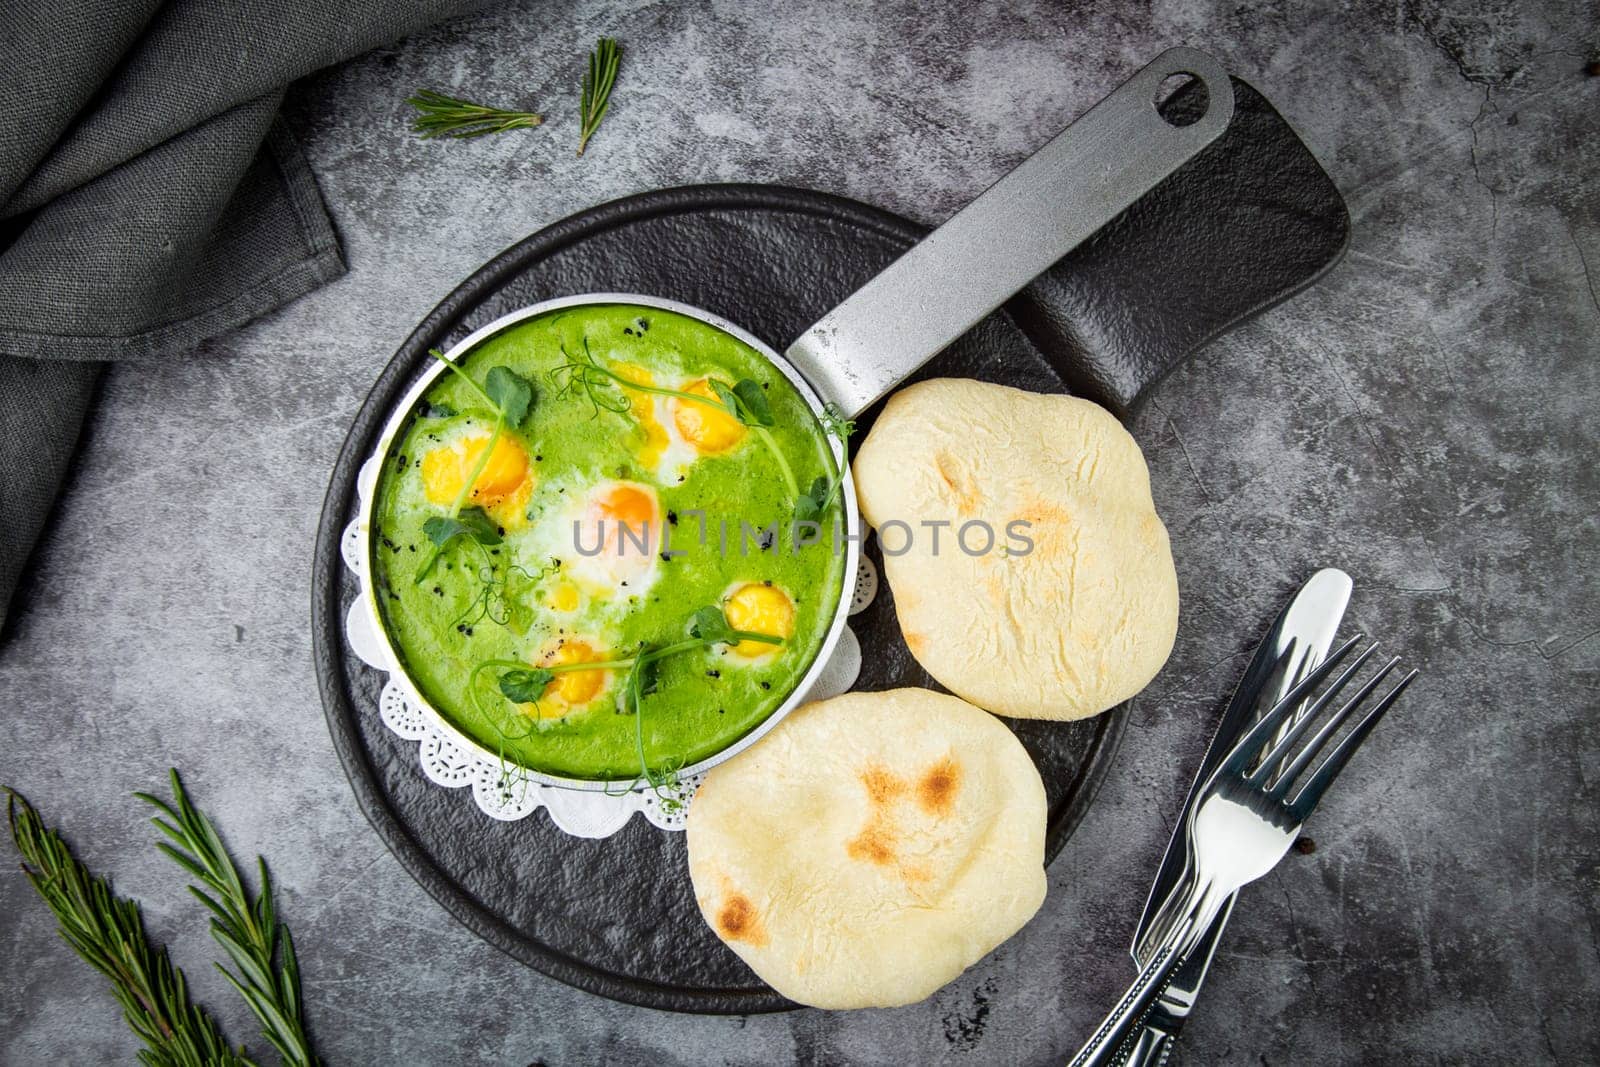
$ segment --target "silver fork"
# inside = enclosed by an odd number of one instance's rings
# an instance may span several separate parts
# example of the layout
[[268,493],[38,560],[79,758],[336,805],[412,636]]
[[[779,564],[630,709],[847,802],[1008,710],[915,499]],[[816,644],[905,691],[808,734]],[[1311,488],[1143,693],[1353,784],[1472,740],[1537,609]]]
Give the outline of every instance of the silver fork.
[[1237,744],[1209,779],[1201,801],[1194,806],[1187,828],[1194,862],[1188,883],[1177,887],[1151,929],[1160,946],[1132,986],[1072,1062],[1072,1067],[1119,1063],[1124,1046],[1179,965],[1227,901],[1245,885],[1268,873],[1288,850],[1311,811],[1363,741],[1418,673],[1412,670],[1382,696],[1297,789],[1297,783],[1324,745],[1355,715],[1399,663],[1398,657],[1390,660],[1326,721],[1309,741],[1295,747],[1377,649],[1376,643],[1357,655],[1291,726],[1289,720],[1312,692],[1325,683],[1361,639],[1359,635],[1346,642],[1280,700]]

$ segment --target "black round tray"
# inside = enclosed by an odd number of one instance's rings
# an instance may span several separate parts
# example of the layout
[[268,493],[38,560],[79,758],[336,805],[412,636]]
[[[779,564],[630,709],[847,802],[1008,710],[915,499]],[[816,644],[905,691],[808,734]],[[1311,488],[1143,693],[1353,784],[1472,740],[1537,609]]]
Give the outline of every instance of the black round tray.
[[[469,790],[436,787],[420,771],[416,745],[390,734],[376,712],[383,679],[346,648],[342,619],[357,589],[341,563],[338,541],[353,514],[355,478],[392,406],[425,364],[429,347],[444,348],[504,313],[553,297],[601,290],[671,297],[725,316],[779,348],[918,240],[926,227],[855,201],[812,192],[751,184],[674,188],[601,205],[542,230],[497,257],[450,294],[402,344],[357,414],[333,472],[317,536],[312,595],[315,665],[333,741],[364,812],[395,855],[437,901],[483,938],[543,973],[581,989],[637,1005],[692,1012],[750,1013],[794,1007],[758,980],[703,924],[693,900],[682,837],[634,819],[611,839],[587,840],[565,836],[540,812],[514,823],[498,823],[477,810]],[[1146,387],[1210,337],[1307,285],[1338,259],[1348,238],[1348,217],[1336,189],[1281,117],[1255,91],[1235,78],[1236,114],[1224,136],[1020,295],[942,353],[919,376],[971,376],[1049,393],[1072,389],[1124,415]],[[1126,723],[1125,707],[1080,723],[1009,722],[1039,766],[1049,801],[1047,860],[1058,853],[1096,794]],[[871,607],[851,620],[865,654],[859,689],[934,685],[901,641],[887,584]]]
[[[336,747],[365,813],[391,849],[430,894],[477,934],[547,975],[591,992],[640,1005],[688,1011],[746,1013],[794,1007],[758,980],[705,926],[693,901],[682,834],[659,830],[638,818],[604,841],[568,838],[541,812],[513,823],[494,822],[477,809],[468,790],[439,788],[422,776],[415,745],[390,734],[375,711],[384,676],[365,666],[345,646],[341,623],[356,586],[339,561],[338,539],[354,512],[354,478],[392,406],[428,360],[427,348],[446,347],[500,314],[553,296],[594,291],[636,292],[671,297],[722,315],[780,347],[921,237],[924,227],[855,202],[815,193],[757,185],[670,189],[608,204],[556,224],[513,247],[467,280],[406,340],[359,411],[334,471],[317,544],[314,634],[320,683]],[[1124,708],[1082,723],[1009,722],[1041,769],[1050,803],[1047,857],[1053,857],[1078,823],[1104,774],[1126,720]],[[1014,318],[1037,313],[1026,294],[940,355],[923,374],[983,378],[1037,391],[1065,391],[1055,367]],[[936,685],[905,649],[886,583],[871,606],[850,620],[864,650],[859,689]],[[869,427],[876,408],[861,419],[857,437]]]

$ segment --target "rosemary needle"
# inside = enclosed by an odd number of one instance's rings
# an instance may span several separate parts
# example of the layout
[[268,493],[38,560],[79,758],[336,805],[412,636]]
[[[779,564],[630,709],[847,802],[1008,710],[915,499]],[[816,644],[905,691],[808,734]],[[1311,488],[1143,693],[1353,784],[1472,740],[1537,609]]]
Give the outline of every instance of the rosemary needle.
[[454,138],[470,138],[540,125],[544,116],[534,112],[512,111],[476,103],[427,89],[418,91],[406,101],[419,111],[412,128],[425,139],[446,136]]
[[582,156],[590,139],[598,129],[607,112],[610,96],[620,64],[621,50],[615,39],[603,36],[589,57],[587,68],[583,79],[580,106],[580,140],[577,155]]

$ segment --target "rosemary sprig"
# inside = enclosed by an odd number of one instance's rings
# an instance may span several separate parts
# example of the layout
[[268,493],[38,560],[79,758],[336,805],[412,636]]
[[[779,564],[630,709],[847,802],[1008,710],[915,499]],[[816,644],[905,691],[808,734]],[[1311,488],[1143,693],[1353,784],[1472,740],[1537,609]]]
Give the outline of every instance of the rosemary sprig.
[[190,885],[190,891],[212,914],[211,933],[235,965],[237,973],[218,963],[217,967],[241,995],[262,1024],[262,1034],[278,1052],[283,1063],[295,1067],[319,1067],[304,1015],[297,960],[289,928],[277,918],[271,880],[264,859],[258,857],[259,893],[252,899],[233,861],[208,818],[191,804],[176,770],[171,770],[172,803],[142,792],[135,795],[161,812],[150,821],[175,844],[160,842],[157,847],[205,886]]
[[137,1058],[148,1067],[255,1067],[242,1049],[231,1048],[216,1021],[202,1008],[191,1002],[184,971],[172,964],[165,949],[150,943],[137,902],[115,894],[110,881],[95,875],[75,857],[58,832],[48,827],[24,797],[8,789],[8,816],[13,839],[23,859],[23,872],[58,920],[60,935],[82,959],[108,978],[129,1026],[145,1046]]
[[507,110],[480,104],[427,89],[416,91],[406,102],[418,110],[412,128],[426,140],[443,136],[462,139],[538,126],[544,121],[539,113]]
[[611,92],[620,66],[621,50],[614,38],[602,37],[589,57],[586,71],[582,83],[580,110],[580,141],[576,155],[582,156],[590,139],[598,129],[608,110]]

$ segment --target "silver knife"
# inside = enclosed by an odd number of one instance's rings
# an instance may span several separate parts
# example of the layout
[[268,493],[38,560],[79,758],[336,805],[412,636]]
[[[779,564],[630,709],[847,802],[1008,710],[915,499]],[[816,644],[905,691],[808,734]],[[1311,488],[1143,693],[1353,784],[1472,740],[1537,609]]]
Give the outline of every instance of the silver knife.
[[[1143,968],[1156,945],[1145,944],[1152,924],[1163,903],[1183,879],[1190,862],[1186,826],[1195,796],[1244,731],[1325,658],[1347,607],[1353,584],[1347,573],[1329,567],[1313,574],[1275,620],[1239,683],[1208,748],[1176,825],[1140,920],[1131,950],[1135,965]],[[1128,1051],[1126,1065],[1164,1064],[1201,987],[1234,904],[1230,899],[1167,986]]]

